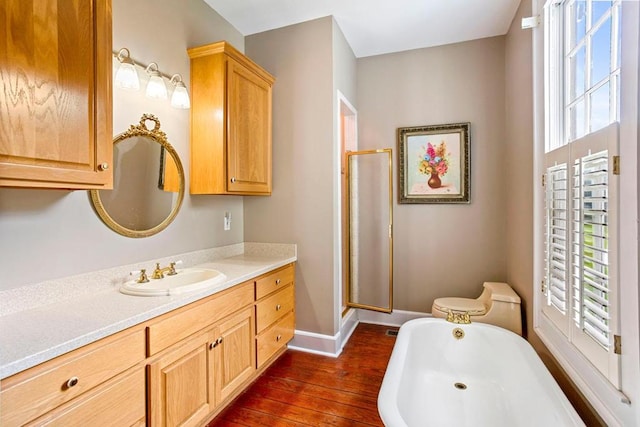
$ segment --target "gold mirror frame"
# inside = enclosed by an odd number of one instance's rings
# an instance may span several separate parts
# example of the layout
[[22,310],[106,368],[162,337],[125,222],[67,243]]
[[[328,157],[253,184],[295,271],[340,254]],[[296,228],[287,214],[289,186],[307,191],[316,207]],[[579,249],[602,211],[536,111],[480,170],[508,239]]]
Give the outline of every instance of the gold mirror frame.
[[[97,214],[100,218],[109,228],[118,233],[127,237],[136,238],[148,237],[156,234],[165,229],[175,218],[181,206],[184,197],[185,187],[185,183],[184,170],[178,154],[168,141],[165,133],[160,130],[160,122],[158,118],[151,114],[143,114],[138,125],[131,125],[128,130],[116,136],[113,142],[114,146],[123,141],[129,138],[136,137],[147,137],[160,144],[167,154],[168,152],[174,160],[179,181],[178,199],[169,215],[159,224],[149,229],[143,230],[134,230],[121,225],[110,216],[100,198],[99,190],[90,190],[89,192],[92,204]],[[149,129],[146,125],[149,120],[155,123],[153,129]]]

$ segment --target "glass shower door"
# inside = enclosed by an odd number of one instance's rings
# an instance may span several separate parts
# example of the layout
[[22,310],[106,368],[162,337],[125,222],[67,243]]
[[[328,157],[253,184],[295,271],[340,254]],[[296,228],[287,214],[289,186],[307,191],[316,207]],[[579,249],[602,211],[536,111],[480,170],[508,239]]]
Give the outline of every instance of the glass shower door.
[[349,254],[347,290],[347,306],[389,313],[393,310],[393,288],[392,191],[392,155],[391,148],[365,151],[347,152],[347,179],[348,231],[348,250]]

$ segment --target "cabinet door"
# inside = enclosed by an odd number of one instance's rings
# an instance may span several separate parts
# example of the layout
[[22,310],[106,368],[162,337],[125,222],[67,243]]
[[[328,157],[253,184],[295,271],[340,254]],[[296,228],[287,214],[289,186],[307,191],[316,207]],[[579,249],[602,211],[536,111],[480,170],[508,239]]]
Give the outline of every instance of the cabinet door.
[[251,377],[256,370],[254,332],[254,308],[251,307],[242,311],[219,324],[219,344],[216,350],[217,363],[215,375],[219,391],[217,403],[223,402],[235,392],[245,381]]
[[227,142],[227,188],[229,192],[260,193],[271,194],[271,84],[266,81],[233,59],[229,58],[227,72],[228,108],[227,125],[228,129]]
[[198,425],[215,407],[214,400],[215,396],[213,378],[212,374],[214,333],[212,331],[203,333],[181,345],[177,345],[175,350],[171,351],[149,366],[150,425],[154,427],[161,426],[189,426]]
[[44,0],[2,0],[0,5],[0,87],[3,91],[0,101],[0,186],[67,188],[112,188],[111,63],[111,0],[60,2]]

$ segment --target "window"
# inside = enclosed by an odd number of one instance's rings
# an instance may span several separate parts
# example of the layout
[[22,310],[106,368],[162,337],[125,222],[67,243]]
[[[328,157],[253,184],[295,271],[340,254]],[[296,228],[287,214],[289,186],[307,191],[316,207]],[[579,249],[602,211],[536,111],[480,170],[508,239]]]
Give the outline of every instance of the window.
[[614,160],[617,156],[620,86],[620,1],[588,0],[549,1],[545,14],[546,40],[546,97],[545,180],[544,301],[542,312],[576,349],[616,387],[620,385],[619,355],[615,351],[615,338],[618,333],[617,254],[617,178],[614,174]]

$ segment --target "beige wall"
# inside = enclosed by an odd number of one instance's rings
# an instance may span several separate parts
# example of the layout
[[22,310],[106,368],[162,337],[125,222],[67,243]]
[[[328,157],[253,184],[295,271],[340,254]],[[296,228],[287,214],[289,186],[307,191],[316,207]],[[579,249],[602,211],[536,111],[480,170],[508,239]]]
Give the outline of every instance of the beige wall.
[[276,80],[273,90],[273,191],[271,197],[246,197],[244,202],[245,240],[264,242],[292,242],[298,244],[298,259],[296,273],[296,329],[323,334],[334,335],[334,269],[333,236],[334,231],[333,212],[333,158],[334,154],[332,44],[333,19],[329,17],[245,37],[246,54],[275,76]]
[[533,152],[533,76],[531,31],[520,29],[520,17],[531,15],[531,0],[523,0],[506,38],[505,49],[505,92],[506,104],[505,125],[506,139],[504,168],[505,176],[510,177],[506,181],[507,202],[506,206],[507,264],[507,280],[521,297],[526,328],[529,336],[539,342],[533,331]]
[[[142,239],[133,239],[120,236],[103,225],[92,209],[86,191],[23,190],[2,188],[0,192],[0,252],[2,269],[0,291],[27,284],[185,252],[243,241],[243,201],[241,197],[210,196],[186,196],[181,210],[174,223],[158,235]],[[189,60],[185,48],[226,38],[240,50],[245,49],[243,36],[201,0],[176,1],[172,0],[113,0],[113,49],[128,47],[135,59],[145,63],[155,61],[164,73],[181,73],[187,85],[189,80]],[[143,112],[157,115],[168,138],[179,154],[187,174],[189,169],[189,111],[172,109],[167,102],[147,100],[142,92],[129,92],[114,88],[114,134],[122,132],[132,124],[137,124]],[[232,212],[233,226],[232,231],[223,231],[224,211]],[[143,71],[138,71],[144,85]]]
[[471,122],[471,203],[467,205],[435,204],[401,205],[394,201],[394,309],[430,312],[433,299],[444,296],[476,297],[481,293],[483,281],[506,281],[505,193],[504,152],[506,146],[504,130],[504,36],[475,41],[359,59],[357,71],[357,94],[360,149],[392,147],[394,154],[394,197],[397,201],[397,159],[396,128],[401,127],[467,122]]
[[533,92],[532,35],[530,30],[522,30],[520,26],[521,18],[531,16],[531,0],[523,0],[506,37],[505,50],[505,99],[506,106],[505,123],[506,145],[505,149],[506,209],[507,280],[520,296],[523,304],[523,311],[526,321],[526,334],[529,341],[543,360],[587,425],[593,426],[604,425],[602,421],[562,370],[533,330],[533,295],[537,288],[533,282],[533,186],[538,184],[537,178],[533,176]]

